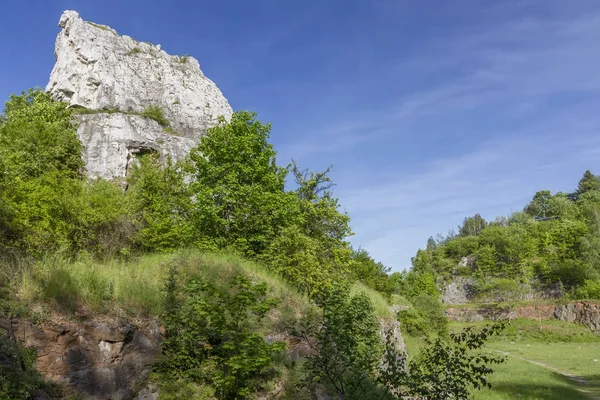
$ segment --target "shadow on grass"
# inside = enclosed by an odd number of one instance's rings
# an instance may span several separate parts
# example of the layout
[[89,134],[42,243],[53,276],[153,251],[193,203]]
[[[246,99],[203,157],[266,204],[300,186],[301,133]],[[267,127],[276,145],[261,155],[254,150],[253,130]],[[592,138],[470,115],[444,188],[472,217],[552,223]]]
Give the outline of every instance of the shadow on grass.
[[600,376],[588,376],[584,379],[589,383],[584,385],[576,382],[557,373],[553,373],[553,378],[558,382],[562,382],[567,385],[552,384],[518,383],[511,384],[503,383],[494,384],[492,390],[498,393],[505,394],[507,399],[517,398],[524,399],[535,399],[558,400],[570,399],[571,400],[586,400],[595,399],[600,397],[596,397],[600,392]]

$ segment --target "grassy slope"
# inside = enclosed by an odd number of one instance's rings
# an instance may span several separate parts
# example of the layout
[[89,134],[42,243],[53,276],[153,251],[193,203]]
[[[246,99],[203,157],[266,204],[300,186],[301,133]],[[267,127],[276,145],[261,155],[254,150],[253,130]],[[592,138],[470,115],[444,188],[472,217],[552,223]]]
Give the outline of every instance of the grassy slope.
[[309,306],[308,300],[284,282],[269,273],[261,266],[232,255],[204,253],[191,250],[167,254],[148,255],[129,261],[112,260],[102,263],[86,260],[71,262],[58,258],[49,258],[37,264],[29,271],[25,273],[15,289],[19,294],[20,301],[30,308],[43,307],[69,312],[89,312],[128,316],[147,316],[161,314],[163,306],[163,289],[171,268],[175,269],[180,279],[194,275],[199,276],[217,285],[227,285],[231,276],[241,273],[268,284],[272,295],[282,300],[281,308],[288,308],[298,311]]
[[[20,307],[32,310],[56,310],[67,313],[78,312],[100,313],[118,316],[153,316],[162,313],[164,293],[163,289],[171,267],[176,270],[181,279],[194,275],[199,276],[218,285],[227,285],[232,275],[241,273],[257,281],[263,281],[267,283],[273,296],[282,300],[277,312],[297,315],[311,306],[309,300],[276,276],[270,273],[260,265],[243,259],[235,255],[206,253],[195,250],[184,250],[171,254],[161,254],[147,255],[129,261],[113,260],[102,263],[84,259],[72,262],[56,257],[48,258],[28,270],[14,284],[13,290],[18,293]],[[360,284],[354,284],[352,292],[365,291],[373,302],[377,316],[384,318],[395,318],[382,295]]]
[[[600,398],[600,335],[594,334],[582,326],[560,321],[544,321],[540,331],[538,321],[524,320],[514,320],[502,335],[490,341],[487,346],[488,351],[499,351],[506,352],[517,357],[507,357],[507,363],[494,367],[495,373],[488,379],[492,385],[492,390],[475,391],[473,395],[475,400],[542,399],[556,400],[563,399],[589,399]],[[404,337],[410,353],[414,355],[423,344],[420,338]],[[588,385],[580,384],[548,368],[553,368],[582,378],[587,381]],[[487,323],[451,323],[451,331],[457,331],[469,325],[483,326]],[[548,369],[517,358],[518,357],[547,365]]]

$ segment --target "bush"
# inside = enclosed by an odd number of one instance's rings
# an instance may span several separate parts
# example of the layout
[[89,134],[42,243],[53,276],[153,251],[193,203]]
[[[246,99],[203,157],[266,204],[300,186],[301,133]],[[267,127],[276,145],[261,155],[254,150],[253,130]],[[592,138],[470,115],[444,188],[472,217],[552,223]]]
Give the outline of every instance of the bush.
[[584,285],[576,289],[575,294],[576,299],[600,299],[600,281],[585,280]]
[[144,109],[141,114],[144,117],[149,118],[155,121],[164,128],[171,126],[169,120],[165,117],[164,112],[160,106],[151,106]]
[[344,399],[360,399],[371,398],[376,389],[373,378],[381,355],[382,348],[378,330],[379,325],[374,313],[374,307],[366,294],[361,293],[351,296],[348,288],[344,286],[339,286],[330,291],[322,303],[323,311],[323,324],[303,332],[303,336],[312,344],[315,354],[308,357],[305,366],[308,375],[304,382],[306,387],[313,387],[317,384],[322,384],[334,391]]
[[411,299],[412,307],[398,312],[398,317],[403,331],[412,336],[427,336],[431,333],[435,333],[441,336],[446,336],[448,333],[448,321],[445,315],[445,311],[443,306],[439,300],[428,295],[424,294]]
[[163,358],[157,368],[158,373],[167,381],[179,381],[196,385],[213,386],[217,399],[246,399],[264,384],[258,379],[271,368],[275,358],[286,346],[280,342],[267,343],[260,332],[260,322],[277,303],[274,299],[267,297],[267,287],[265,283],[253,284],[250,279],[242,275],[237,275],[232,278],[228,288],[218,288],[212,282],[197,278],[189,279],[181,292],[177,281],[176,274],[173,269],[166,284],[166,311],[163,317],[163,323],[166,329],[165,339],[163,343]]
[[0,399],[23,400],[27,400],[33,398],[36,393],[43,389],[49,389],[35,368],[35,353],[29,350],[23,348],[13,343],[4,332],[0,329]]
[[407,363],[405,354],[399,354],[393,342],[391,332],[387,332],[387,337],[382,366],[378,379],[388,390],[387,396],[379,398],[397,399],[415,398],[437,400],[453,399],[462,400],[470,399],[472,389],[491,388],[487,378],[493,371],[489,365],[504,363],[506,358],[491,356],[481,351],[486,342],[491,336],[496,335],[504,329],[504,324],[496,324],[477,331],[472,327],[465,328],[461,333],[451,334],[449,342],[439,337],[432,341],[426,339],[426,345],[417,357]]

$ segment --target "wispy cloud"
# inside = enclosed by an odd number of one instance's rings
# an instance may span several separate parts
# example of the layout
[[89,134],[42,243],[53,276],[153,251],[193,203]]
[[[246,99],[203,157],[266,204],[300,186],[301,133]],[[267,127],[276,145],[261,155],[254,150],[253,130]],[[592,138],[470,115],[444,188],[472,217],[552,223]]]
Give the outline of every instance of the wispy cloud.
[[[350,110],[330,110],[328,121],[345,121],[338,124],[320,124],[323,129],[288,144],[289,148],[317,159],[326,151],[342,160],[335,173],[340,185],[336,192],[352,217],[356,235],[353,241],[396,270],[410,266],[410,258],[429,236],[446,232],[460,223],[464,217],[480,212],[489,219],[521,209],[537,189],[572,190],[583,170],[597,168],[600,149],[598,110],[600,106],[600,75],[596,72],[600,61],[600,10],[596,7],[563,12],[558,2],[545,14],[543,2],[538,15],[522,16],[509,14],[505,19],[484,21],[463,35],[460,31],[422,46],[438,50],[434,56],[430,51],[410,61],[392,62],[372,74],[410,81],[401,85],[390,84],[390,89],[354,113]],[[434,157],[428,152],[420,158],[405,147],[423,149],[432,146],[438,150]],[[440,138],[446,143],[457,143],[456,148],[438,148]],[[397,148],[398,158],[390,156],[391,148]],[[387,165],[383,169],[379,158],[385,158]],[[404,92],[397,90],[403,86],[412,88]],[[411,86],[411,79],[419,82]]]

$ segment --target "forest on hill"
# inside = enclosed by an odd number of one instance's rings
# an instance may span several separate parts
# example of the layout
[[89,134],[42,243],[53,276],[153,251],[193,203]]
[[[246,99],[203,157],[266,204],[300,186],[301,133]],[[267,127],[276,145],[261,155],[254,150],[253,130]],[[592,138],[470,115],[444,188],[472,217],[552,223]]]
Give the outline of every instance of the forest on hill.
[[438,281],[448,281],[460,276],[474,278],[476,291],[481,295],[505,292],[516,294],[528,288],[558,287],[567,299],[600,299],[600,178],[587,170],[572,193],[561,192],[554,194],[547,190],[538,191],[522,211],[487,222],[478,214],[464,219],[463,224],[446,236],[440,235],[430,238],[425,249],[419,250],[412,260],[412,269],[408,275],[415,274],[425,280],[437,277]]
[[[25,319],[41,325],[58,313],[68,318],[85,314],[102,314],[128,318],[159,318],[164,331],[163,350],[148,379],[160,388],[160,398],[235,399],[256,398],[277,391],[279,398],[313,398],[317,394],[346,399],[469,398],[473,390],[487,387],[492,365],[504,359],[477,351],[503,327],[499,325],[449,335],[437,295],[428,274],[437,270],[437,263],[421,268],[417,257],[414,270],[406,274],[392,273],[363,250],[350,247],[350,217],[341,211],[328,170],[319,173],[303,169],[295,162],[279,166],[273,146],[269,143],[270,125],[261,123],[254,113],[243,111],[211,128],[187,158],[175,164],[150,153],[138,158],[125,182],[87,178],[72,110],[39,89],[10,97],[0,121],[0,323],[0,398],[29,399],[41,390],[51,393],[56,389],[35,370],[35,355],[15,342],[11,322]],[[396,344],[394,325],[386,329],[383,319],[395,317],[389,305],[406,301],[419,306],[437,320],[440,334],[409,359]],[[273,332],[295,337],[309,348],[298,360],[286,352],[286,342],[266,337]],[[154,106],[144,117],[164,121],[162,110]],[[452,240],[422,254],[439,253]]]

